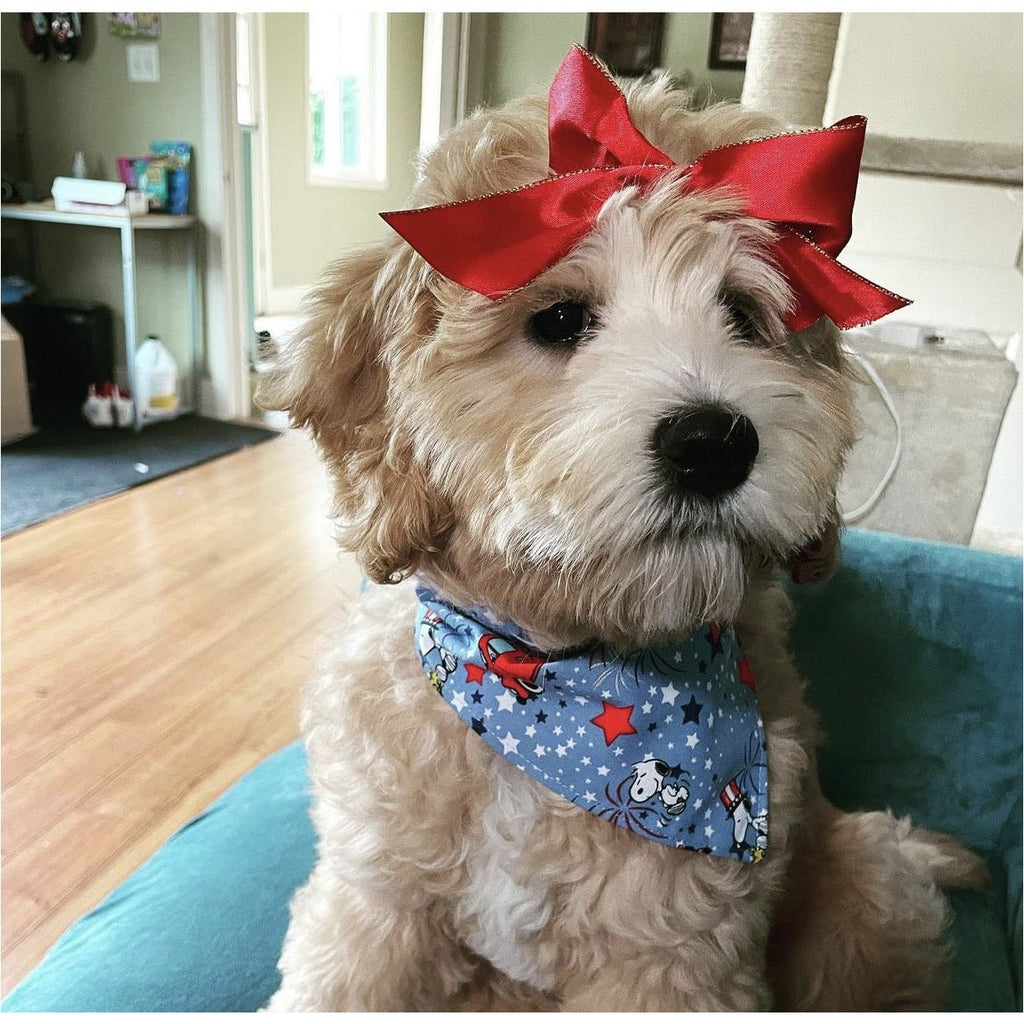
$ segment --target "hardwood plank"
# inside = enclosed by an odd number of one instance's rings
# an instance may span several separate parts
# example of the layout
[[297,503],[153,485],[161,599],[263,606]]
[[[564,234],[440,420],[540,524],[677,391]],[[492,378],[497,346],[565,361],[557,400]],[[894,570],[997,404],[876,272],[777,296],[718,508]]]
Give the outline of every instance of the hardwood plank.
[[199,813],[244,772],[297,735],[298,693],[311,669],[315,639],[343,614],[360,578],[352,560],[337,553],[328,516],[328,483],[306,437],[291,431],[283,437],[154,482],[13,535],[0,543],[2,575],[2,786],[2,891],[0,895],[0,990],[5,994],[29,971],[66,927],[98,902],[185,822]]

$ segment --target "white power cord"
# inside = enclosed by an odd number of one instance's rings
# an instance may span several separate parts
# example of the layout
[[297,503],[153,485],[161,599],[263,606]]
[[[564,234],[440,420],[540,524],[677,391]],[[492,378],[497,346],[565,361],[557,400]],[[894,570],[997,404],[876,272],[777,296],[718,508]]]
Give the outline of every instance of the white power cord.
[[868,499],[852,512],[842,514],[846,524],[854,523],[868,514],[875,506],[894,476],[901,459],[903,442],[902,425],[890,392],[869,360],[844,344],[843,351],[860,365],[876,388],[895,425],[896,433],[895,449],[890,463],[879,483]]

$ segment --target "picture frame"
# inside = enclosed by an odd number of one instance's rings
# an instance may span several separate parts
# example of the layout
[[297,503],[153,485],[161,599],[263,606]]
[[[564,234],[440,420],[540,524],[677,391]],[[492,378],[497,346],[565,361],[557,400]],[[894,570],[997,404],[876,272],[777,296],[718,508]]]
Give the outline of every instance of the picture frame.
[[111,13],[109,17],[109,30],[111,35],[123,38],[144,38],[155,39],[160,37],[161,31],[161,15],[157,13]]
[[709,70],[745,70],[754,13],[729,12],[712,14],[712,29],[708,63]]
[[638,77],[650,72],[660,65],[665,15],[661,13],[617,14],[601,13],[592,13],[588,15],[587,49],[607,64],[615,74],[630,77]]

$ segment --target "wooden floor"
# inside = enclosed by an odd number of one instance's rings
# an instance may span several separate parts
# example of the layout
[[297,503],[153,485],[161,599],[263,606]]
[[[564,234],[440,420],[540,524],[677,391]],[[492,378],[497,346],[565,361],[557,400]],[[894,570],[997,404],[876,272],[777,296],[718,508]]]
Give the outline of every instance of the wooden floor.
[[332,544],[325,477],[305,436],[294,433],[143,486],[13,535],[0,544],[2,571],[2,899],[0,929],[3,993],[20,980],[68,925],[91,908],[153,852],[174,830],[209,804],[247,769],[297,736],[297,696],[310,670],[314,641],[357,585],[358,573]]

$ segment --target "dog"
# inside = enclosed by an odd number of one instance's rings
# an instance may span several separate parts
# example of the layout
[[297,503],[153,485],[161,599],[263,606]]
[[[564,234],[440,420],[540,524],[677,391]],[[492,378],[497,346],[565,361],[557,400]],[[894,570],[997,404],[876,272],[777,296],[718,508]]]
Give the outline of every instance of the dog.
[[[709,151],[786,131],[770,117],[725,104],[693,110],[687,96],[657,77],[623,87],[631,124],[677,167],[648,182],[618,181],[576,245],[498,301],[443,275],[398,235],[339,259],[307,300],[305,327],[264,386],[262,401],[311,431],[333,478],[340,545],[355,553],[369,581],[308,687],[302,717],[319,843],[314,873],[294,898],[271,1011],[484,1009],[590,1011],[921,1009],[942,1007],[948,967],[946,887],[984,885],[983,863],[958,843],[882,813],[842,814],[821,796],[814,762],[821,735],[787,645],[791,609],[778,570],[800,581],[822,579],[836,567],[840,528],[835,491],[855,432],[850,382],[837,328],[827,316],[797,330],[786,325],[794,288],[769,252],[781,229],[748,213],[722,190],[688,191],[683,170]],[[499,721],[557,695],[538,666],[555,651],[658,651],[691,636],[715,648],[729,630],[743,646],[742,694],[756,684],[757,756],[766,749],[770,827],[751,786],[722,775],[700,809],[693,779],[627,773],[618,790],[639,828],[673,827],[690,813],[724,818],[733,845],[720,856],[652,841],[551,788],[494,749],[440,696],[464,702],[451,670],[458,653],[433,627],[476,608],[484,631],[515,623],[514,638],[488,656]],[[449,208],[484,195],[511,195],[551,177],[547,102],[536,96],[468,116],[421,159],[413,206]],[[430,649],[447,655],[441,674],[425,672]],[[417,583],[430,589],[428,615],[418,617]],[[458,257],[465,238],[449,233],[441,246]],[[485,739],[524,747],[495,726]],[[475,636],[466,641],[466,664],[479,657]],[[598,726],[583,716],[580,741]]]

